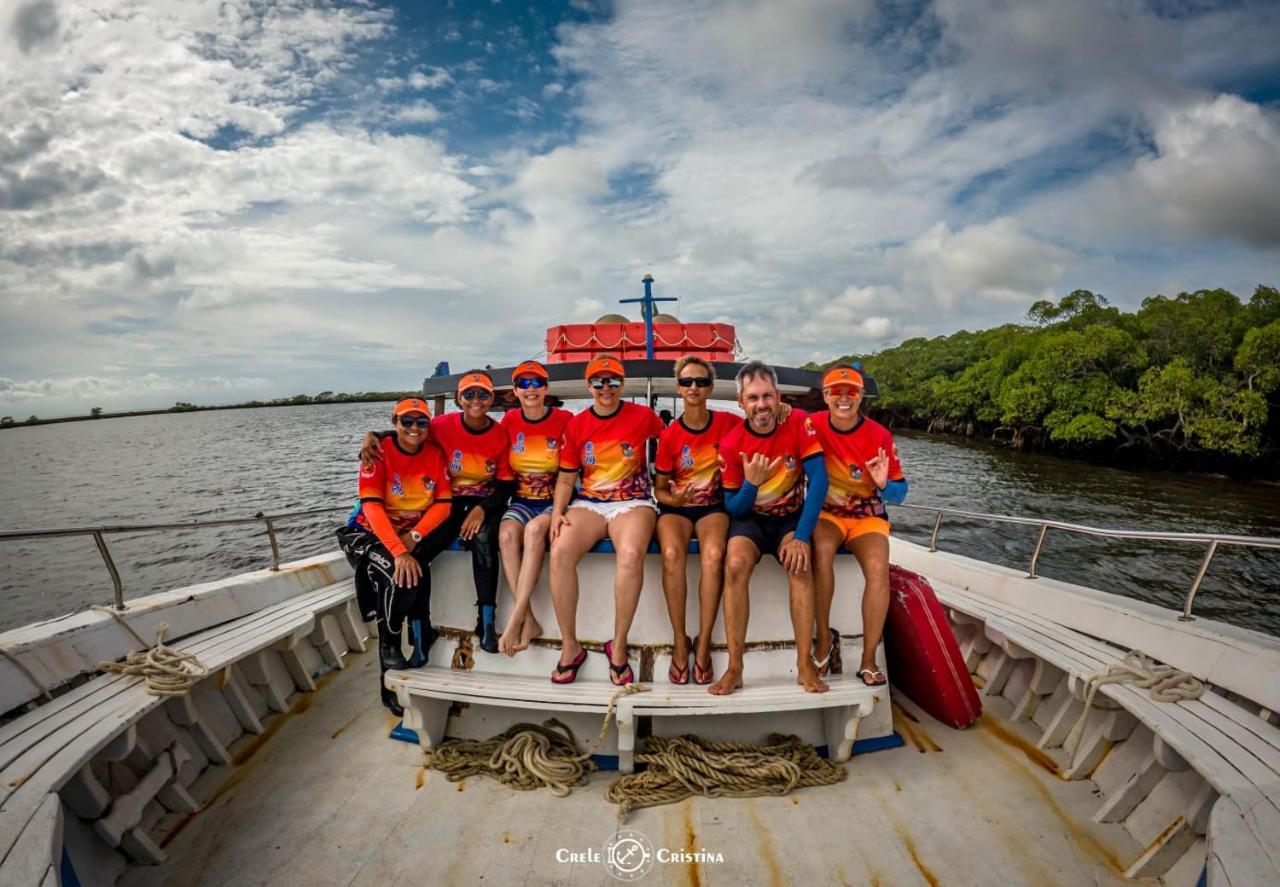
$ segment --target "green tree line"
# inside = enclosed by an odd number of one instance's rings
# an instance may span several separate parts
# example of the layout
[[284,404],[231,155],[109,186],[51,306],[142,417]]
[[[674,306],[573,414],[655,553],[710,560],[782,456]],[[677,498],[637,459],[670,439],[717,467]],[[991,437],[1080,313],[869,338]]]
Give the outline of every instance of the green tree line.
[[932,338],[914,338],[874,354],[847,355],[822,365],[859,360],[878,384],[879,396],[868,408],[887,423],[1003,440],[1018,448],[1040,447],[1121,461],[1195,468],[1274,469],[1280,429],[1280,290],[1260,285],[1246,304],[1228,290],[1216,289],[1147,298],[1136,312],[1123,312],[1096,293],[1079,289],[1054,302],[1045,299],[1030,306],[1027,323]]

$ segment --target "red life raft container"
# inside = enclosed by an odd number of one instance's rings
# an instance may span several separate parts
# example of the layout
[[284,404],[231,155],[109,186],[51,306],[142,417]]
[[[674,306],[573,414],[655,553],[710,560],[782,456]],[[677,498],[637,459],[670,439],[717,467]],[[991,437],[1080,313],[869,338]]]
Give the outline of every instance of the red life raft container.
[[887,662],[894,689],[902,692],[931,716],[954,728],[963,729],[972,725],[981,713],[981,703],[945,613],[927,580],[915,573],[891,564],[890,569],[890,601],[884,639]]
[[[646,355],[646,335],[644,322],[599,322],[592,324],[557,325],[546,329],[547,363],[586,362],[599,353],[612,353],[623,359],[644,359]],[[713,362],[732,362],[734,358],[735,330],[734,325],[721,323],[678,323],[657,321],[653,325],[654,359],[675,359],[685,355],[694,355]]]

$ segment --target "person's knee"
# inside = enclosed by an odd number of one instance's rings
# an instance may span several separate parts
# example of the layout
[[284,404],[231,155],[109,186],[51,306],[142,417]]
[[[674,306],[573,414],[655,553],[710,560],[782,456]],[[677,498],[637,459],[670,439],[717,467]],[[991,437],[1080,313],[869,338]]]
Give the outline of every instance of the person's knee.
[[755,559],[746,553],[738,551],[730,551],[726,557],[725,570],[727,581],[734,583],[743,583],[748,579],[755,565]]
[[679,542],[671,541],[663,544],[662,549],[662,556],[664,568],[673,572],[677,572],[683,568],[686,560],[686,550],[682,548]]
[[524,537],[523,528],[516,520],[505,520],[500,524],[499,535],[499,544],[504,550],[517,549],[520,545]]
[[646,551],[646,547],[633,542],[615,543],[617,566],[620,571],[636,571],[642,569],[643,561]]
[[700,560],[704,571],[719,570],[723,568],[726,551],[724,543],[716,541],[700,542]]

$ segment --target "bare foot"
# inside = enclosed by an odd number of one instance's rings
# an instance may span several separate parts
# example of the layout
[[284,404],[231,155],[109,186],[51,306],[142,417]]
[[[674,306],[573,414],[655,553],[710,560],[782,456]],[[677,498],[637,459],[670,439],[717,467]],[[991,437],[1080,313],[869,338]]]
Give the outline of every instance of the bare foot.
[[533,640],[541,637],[543,633],[543,629],[539,622],[531,614],[524,622],[519,642],[513,648],[512,655],[528,648]]
[[820,693],[827,692],[829,688],[827,684],[820,678],[811,663],[806,662],[799,667],[797,683],[803,687],[807,693]]
[[708,692],[713,695],[717,695],[726,696],[743,687],[742,671],[730,668],[718,681],[708,687]]
[[517,627],[509,623],[499,639],[499,651],[511,657],[520,649],[517,645],[520,638],[519,633],[516,629]]

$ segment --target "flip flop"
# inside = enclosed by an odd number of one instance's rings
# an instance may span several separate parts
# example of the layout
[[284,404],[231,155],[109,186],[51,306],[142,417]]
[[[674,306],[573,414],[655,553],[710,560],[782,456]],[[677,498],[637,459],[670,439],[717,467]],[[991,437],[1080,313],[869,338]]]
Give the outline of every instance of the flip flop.
[[570,663],[557,665],[550,678],[551,682],[557,684],[572,684],[576,679],[580,668],[585,662],[587,651],[583,647],[578,654]]
[[610,678],[611,683],[616,686],[624,686],[634,682],[634,674],[628,661],[620,666],[614,665],[612,659],[612,640],[605,641],[604,650],[609,664]]
[[696,684],[703,685],[712,683],[714,679],[714,673],[711,665],[706,666],[705,668],[697,663],[696,644],[692,647],[690,655],[693,657],[693,677]]
[[687,654],[686,665],[682,668],[676,668],[674,661],[674,648],[673,651],[673,658],[668,671],[669,681],[674,684],[687,685],[689,681],[689,658],[696,658],[692,648],[693,644],[692,640],[686,637],[687,647]]
[[816,647],[816,638],[811,649],[810,658],[820,677],[824,677],[829,673],[837,674],[842,673],[842,660],[839,645],[839,632],[834,628],[830,628],[831,640],[827,655],[820,660],[814,656],[813,651]]
[[888,682],[882,670],[875,668],[864,668],[856,672],[866,686],[872,687],[883,686]]

